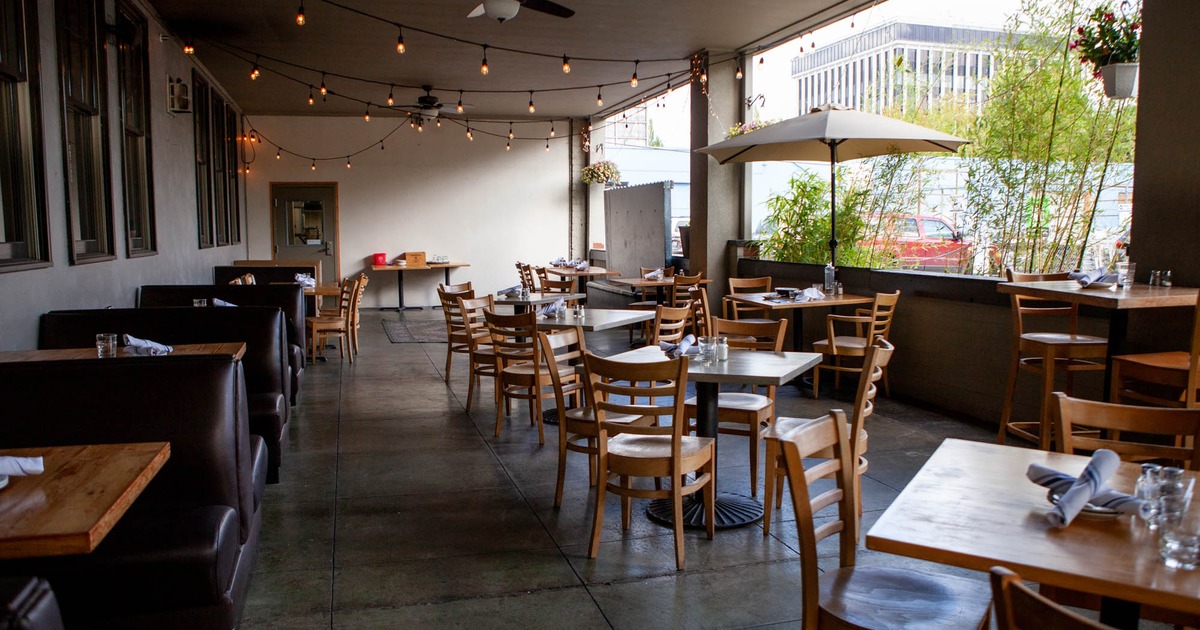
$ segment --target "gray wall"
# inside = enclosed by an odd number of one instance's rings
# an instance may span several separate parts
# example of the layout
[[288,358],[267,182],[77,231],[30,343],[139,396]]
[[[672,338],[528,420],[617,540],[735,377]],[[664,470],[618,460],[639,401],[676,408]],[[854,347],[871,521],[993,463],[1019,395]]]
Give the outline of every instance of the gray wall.
[[655,268],[665,266],[668,254],[668,248],[666,232],[670,214],[670,181],[610,189],[604,192],[607,267],[621,271],[625,276],[634,276],[639,267]]

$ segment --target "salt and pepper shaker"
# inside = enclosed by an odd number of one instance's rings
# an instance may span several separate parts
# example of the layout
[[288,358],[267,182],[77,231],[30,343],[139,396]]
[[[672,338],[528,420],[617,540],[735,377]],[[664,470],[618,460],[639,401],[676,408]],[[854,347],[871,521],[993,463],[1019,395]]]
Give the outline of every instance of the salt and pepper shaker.
[[1157,518],[1161,468],[1158,464],[1144,463],[1141,466],[1141,474],[1136,482],[1134,496],[1144,502],[1144,506],[1140,513],[1150,529],[1157,529],[1158,525]]
[[719,361],[725,361],[728,359],[729,349],[727,337],[721,335],[718,339],[718,343],[716,349],[716,359]]
[[1160,286],[1161,282],[1161,272],[1158,270],[1152,270],[1150,273],[1149,286]]
[[842,295],[843,293],[843,283],[839,281],[835,283],[835,289],[834,293],[837,295]]
[[1172,287],[1172,271],[1168,269],[1161,272],[1160,277],[1160,286],[1167,287]]

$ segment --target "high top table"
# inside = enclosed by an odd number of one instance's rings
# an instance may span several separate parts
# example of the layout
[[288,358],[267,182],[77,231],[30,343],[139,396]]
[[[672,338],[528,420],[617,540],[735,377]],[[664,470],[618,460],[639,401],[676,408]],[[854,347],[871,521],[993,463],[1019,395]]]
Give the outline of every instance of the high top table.
[[599,277],[604,277],[619,276],[620,272],[596,266],[590,266],[584,269],[577,269],[573,267],[547,266],[545,271],[559,276],[563,278],[578,278],[578,292],[584,294],[583,302],[586,302],[587,284],[590,278]]
[[[395,310],[399,311],[410,310],[421,310],[420,306],[406,307],[404,299],[404,274],[409,271],[425,271],[439,269],[444,271],[444,284],[450,284],[450,270],[455,268],[470,267],[469,263],[461,262],[449,262],[447,263],[430,263],[423,265],[411,265],[394,264],[382,265],[372,264],[373,271],[396,271],[398,294],[398,306]],[[383,310],[393,310],[387,308]]]
[[[694,356],[688,358],[688,377],[695,385],[697,396],[697,436],[718,438],[718,392],[720,383],[731,383],[767,386],[781,386],[820,363],[822,355],[811,353],[755,351],[731,348],[728,360],[705,365]],[[718,491],[715,500],[715,527],[720,529],[744,526],[761,520],[763,513],[763,504],[751,497]],[[704,489],[684,498],[683,510],[686,527],[696,529],[705,528],[702,493],[710,490]],[[647,346],[608,357],[612,360],[642,363],[666,360],[663,351],[655,346]],[[670,500],[655,500],[647,509],[648,516],[659,523],[670,525],[673,521],[673,512]],[[714,466],[712,488],[717,489],[717,467]],[[714,442],[714,461],[718,444]]]
[[799,302],[779,296],[776,292],[768,293],[731,293],[725,297],[741,303],[769,310],[773,313],[790,311],[792,315],[791,329],[792,349],[798,351],[802,349],[803,311],[810,308],[833,308],[838,306],[871,304],[875,301],[873,297],[850,294],[827,295],[821,299]]

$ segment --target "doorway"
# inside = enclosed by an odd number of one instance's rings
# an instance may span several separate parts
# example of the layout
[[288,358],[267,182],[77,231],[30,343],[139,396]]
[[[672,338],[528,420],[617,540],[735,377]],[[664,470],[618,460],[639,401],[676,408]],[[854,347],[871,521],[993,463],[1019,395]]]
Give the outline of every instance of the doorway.
[[271,183],[271,194],[273,204],[272,221],[273,259],[277,261],[289,261],[318,263],[319,274],[318,283],[336,283],[340,278],[337,190],[337,183],[291,184]]

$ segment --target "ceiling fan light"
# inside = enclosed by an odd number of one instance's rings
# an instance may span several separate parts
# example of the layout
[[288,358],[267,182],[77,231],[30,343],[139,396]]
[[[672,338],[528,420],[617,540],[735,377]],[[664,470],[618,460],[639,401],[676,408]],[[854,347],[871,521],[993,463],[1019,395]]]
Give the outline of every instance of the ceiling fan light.
[[483,0],[483,6],[485,14],[491,18],[501,22],[511,19],[517,15],[521,3],[517,0]]

